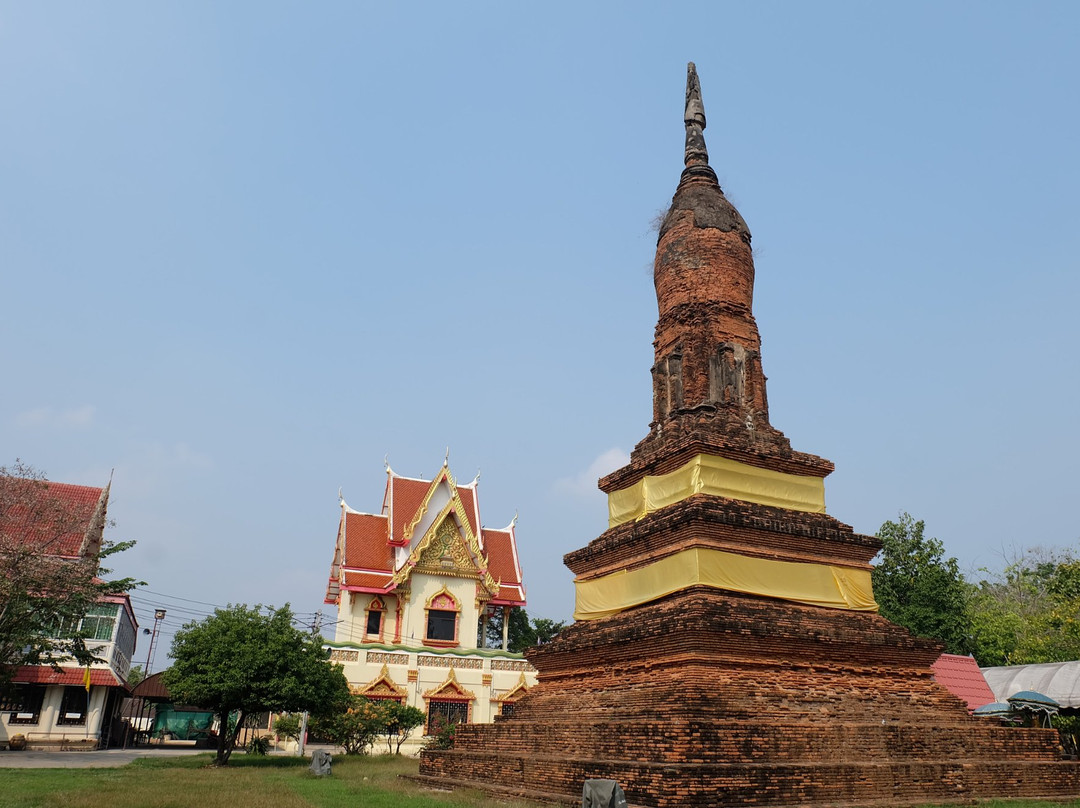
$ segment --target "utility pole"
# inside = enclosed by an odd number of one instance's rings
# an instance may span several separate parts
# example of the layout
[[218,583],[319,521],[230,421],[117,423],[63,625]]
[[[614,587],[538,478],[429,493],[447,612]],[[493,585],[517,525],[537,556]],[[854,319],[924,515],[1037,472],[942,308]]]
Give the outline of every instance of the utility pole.
[[300,734],[298,741],[298,755],[303,757],[305,753],[306,739],[309,715],[308,711],[304,711],[302,715]]

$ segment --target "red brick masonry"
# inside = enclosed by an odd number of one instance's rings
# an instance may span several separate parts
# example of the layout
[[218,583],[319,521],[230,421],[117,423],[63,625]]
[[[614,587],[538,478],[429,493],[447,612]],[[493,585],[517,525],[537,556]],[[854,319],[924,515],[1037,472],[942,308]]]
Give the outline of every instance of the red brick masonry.
[[[931,666],[941,649],[872,613],[827,609],[691,586],[675,594],[601,620],[575,623],[553,642],[526,653],[539,672],[539,683],[497,724],[460,726],[453,750],[422,752],[420,779],[579,804],[584,778],[617,779],[632,804],[668,808],[698,806],[892,805],[967,802],[984,797],[1080,797],[1080,763],[1063,761],[1055,730],[1005,728],[968,715],[965,703],[933,680]],[[604,492],[619,491],[646,476],[670,472],[701,452],[789,474],[824,477],[834,469],[829,460],[792,450],[785,436],[770,424],[758,333],[752,312],[754,272],[748,227],[717,185],[704,144],[705,115],[694,65],[689,66],[687,88],[685,170],[659,236],[654,274],[659,310],[652,372],[654,409],[649,434],[635,447],[628,465],[599,481]],[[757,557],[867,569],[880,544],[832,518],[698,494],[632,523],[617,526],[563,559],[580,580],[631,569],[689,547],[710,547]]]
[[580,800],[582,780],[594,777],[617,779],[632,804],[655,806],[797,805],[823,803],[891,805],[963,801],[992,796],[1074,796],[1080,792],[1080,765],[1062,760],[1055,730],[1003,728],[968,716],[964,703],[932,680],[930,668],[938,649],[874,614],[828,610],[693,588],[612,618],[573,625],[556,642],[533,650],[528,657],[540,671],[540,683],[517,706],[514,715],[491,726],[460,726],[454,750],[422,753],[421,776],[498,791],[561,797],[568,805]]

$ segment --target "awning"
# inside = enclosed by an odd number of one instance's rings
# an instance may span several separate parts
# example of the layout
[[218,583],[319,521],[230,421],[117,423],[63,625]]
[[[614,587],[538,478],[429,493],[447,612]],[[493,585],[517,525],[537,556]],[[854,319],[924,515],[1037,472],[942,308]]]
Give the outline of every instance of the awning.
[[[61,667],[58,671],[47,665],[40,666],[20,666],[12,678],[12,682],[16,683],[71,686],[85,686],[85,669],[76,667]],[[117,687],[127,688],[110,669],[100,668],[90,668],[90,686]]]

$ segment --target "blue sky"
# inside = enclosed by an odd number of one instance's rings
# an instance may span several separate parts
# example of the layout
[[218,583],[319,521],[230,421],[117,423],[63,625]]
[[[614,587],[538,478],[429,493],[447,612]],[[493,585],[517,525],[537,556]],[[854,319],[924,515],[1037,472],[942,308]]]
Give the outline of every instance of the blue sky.
[[1073,3],[428,3],[0,3],[0,463],[20,457],[60,481],[112,487],[113,538],[138,540],[117,567],[149,583],[134,599],[144,626],[155,605],[170,608],[166,631],[220,603],[289,603],[307,617],[320,608],[338,519],[337,489],[355,509],[379,508],[385,455],[400,474],[433,476],[449,445],[451,471],[466,482],[480,469],[482,521],[500,528],[516,513],[531,613],[562,620],[572,612],[572,583],[560,560],[606,527],[605,503],[594,483],[646,434],[651,409],[653,219],[668,206],[681,169],[684,63],[695,60],[701,78],[713,168],[755,235],[756,299],[773,423],[799,448],[837,463],[825,486],[829,513],[868,534],[904,509],[922,520],[966,569],[996,565],[1016,547],[1075,547],[1080,395],[1077,368],[1080,232],[1077,79],[1080,74],[1080,6]]

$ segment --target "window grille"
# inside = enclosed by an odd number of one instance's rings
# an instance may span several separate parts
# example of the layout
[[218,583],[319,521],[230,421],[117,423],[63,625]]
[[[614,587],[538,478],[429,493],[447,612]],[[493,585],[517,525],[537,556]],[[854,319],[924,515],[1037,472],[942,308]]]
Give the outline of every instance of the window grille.
[[76,725],[81,726],[86,724],[86,715],[89,693],[83,686],[73,687],[69,686],[64,688],[57,725],[62,726]]
[[9,712],[7,724],[38,724],[45,693],[45,687],[37,685],[22,684],[14,686],[6,698],[0,700],[0,712]]

